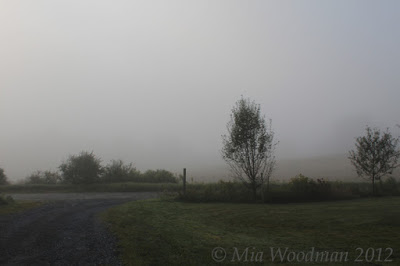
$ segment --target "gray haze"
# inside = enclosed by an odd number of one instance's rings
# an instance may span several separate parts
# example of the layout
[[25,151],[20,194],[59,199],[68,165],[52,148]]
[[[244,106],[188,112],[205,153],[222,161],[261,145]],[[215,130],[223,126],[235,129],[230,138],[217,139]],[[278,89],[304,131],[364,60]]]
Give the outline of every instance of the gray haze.
[[356,137],[364,132],[365,125],[391,128],[393,133],[398,134],[395,124],[400,122],[400,49],[400,1],[394,1],[172,1],[120,1],[88,0],[31,1],[3,0],[0,4],[0,165],[13,180],[21,179],[35,170],[55,169],[68,155],[78,153],[82,150],[94,151],[105,163],[118,158],[134,163],[139,170],[163,168],[176,172],[185,167],[198,180],[227,178],[230,174],[220,156],[221,135],[225,133],[232,106],[242,95],[255,100],[272,123],[279,143],[276,153],[279,162],[276,177],[289,177],[300,172],[333,177],[354,175],[345,158]]

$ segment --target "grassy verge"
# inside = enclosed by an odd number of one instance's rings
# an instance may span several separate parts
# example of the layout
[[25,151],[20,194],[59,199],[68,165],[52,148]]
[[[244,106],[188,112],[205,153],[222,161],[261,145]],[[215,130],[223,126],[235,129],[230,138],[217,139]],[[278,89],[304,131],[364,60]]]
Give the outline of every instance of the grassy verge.
[[169,183],[140,183],[128,182],[126,183],[98,184],[82,185],[78,185],[58,184],[54,185],[48,184],[34,184],[14,185],[10,185],[0,186],[0,192],[7,193],[38,193],[61,192],[66,192],[64,193],[73,192],[154,192],[171,191],[175,191],[179,189],[181,185]]
[[0,215],[4,215],[8,214],[15,213],[22,211],[40,206],[43,203],[31,201],[17,201],[6,205],[0,205]]
[[[258,191],[256,200],[251,190],[245,187],[242,183],[234,182],[224,182],[201,184],[191,184],[187,186],[186,194],[180,194],[178,198],[182,201],[197,203],[215,202],[234,203],[252,203],[256,202],[261,203],[293,203],[306,202],[329,201],[346,200],[372,196],[370,184],[366,183],[356,183],[335,181],[313,180],[304,176],[300,176],[291,179],[291,181],[286,183],[271,183],[268,190],[266,185],[262,186]],[[393,182],[386,182],[378,187],[378,196],[400,196],[400,186],[393,178]]]
[[[232,263],[236,247],[241,256],[248,246],[248,261],[253,253],[263,252],[262,263],[254,263],[254,265],[275,265],[278,261],[280,265],[290,264],[277,258],[272,264],[271,247],[282,248],[282,254],[286,246],[290,251],[301,252],[308,252],[314,247],[315,251],[348,252],[348,265],[372,265],[365,263],[365,251],[371,247],[375,249],[374,261],[379,265],[388,265],[384,262],[377,262],[377,248],[383,248],[380,260],[385,259],[390,252],[384,248],[393,248],[394,252],[390,257],[393,261],[390,265],[399,265],[400,261],[399,247],[400,215],[400,197],[362,199],[346,201],[292,204],[267,204],[187,203],[165,200],[154,200],[133,202],[113,208],[102,214],[103,219],[109,223],[111,230],[119,237],[122,260],[128,265],[225,265],[238,264],[236,256]],[[211,252],[216,247],[223,247],[226,251],[226,259],[221,263],[215,263],[211,256]],[[362,248],[364,253],[362,258],[364,262],[357,263],[353,262],[361,251],[356,248]],[[324,265],[324,263],[316,262],[312,265]],[[301,261],[300,265],[308,264]],[[239,264],[243,264],[243,258]]]
[[[353,199],[368,195],[369,187],[364,183],[351,183],[333,182],[329,183],[329,187],[321,186],[312,186],[306,184],[298,189],[293,185],[288,183],[270,184],[269,191],[264,185],[258,192],[256,201],[254,198],[252,191],[244,186],[242,183],[234,182],[224,182],[222,181],[217,183],[197,184],[187,186],[187,190],[186,194],[180,194],[179,199],[186,202],[193,202],[197,203],[214,202],[239,203],[251,203],[255,202],[274,203],[288,203],[299,202],[343,200]],[[264,192],[265,197],[262,197],[262,189]]]

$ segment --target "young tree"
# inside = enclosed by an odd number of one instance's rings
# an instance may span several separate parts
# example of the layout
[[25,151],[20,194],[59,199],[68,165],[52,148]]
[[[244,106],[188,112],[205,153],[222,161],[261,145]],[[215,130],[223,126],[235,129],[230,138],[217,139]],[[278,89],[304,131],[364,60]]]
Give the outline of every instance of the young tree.
[[274,140],[274,133],[271,128],[271,119],[267,125],[265,117],[261,115],[260,106],[249,100],[241,98],[236,104],[232,110],[231,119],[227,126],[228,134],[222,136],[223,140],[222,157],[229,165],[235,177],[252,190],[255,200],[257,193],[257,189],[267,182],[267,187],[275,165],[275,160],[274,151],[277,144]]
[[63,181],[67,183],[78,184],[86,184],[100,182],[100,176],[103,171],[101,164],[101,160],[96,157],[92,152],[83,151],[78,155],[73,155],[68,158],[66,162],[62,163],[59,167],[62,173]]
[[366,135],[356,139],[356,150],[350,150],[348,159],[349,158],[352,164],[356,169],[357,175],[372,182],[372,191],[375,196],[376,192],[375,181],[380,181],[382,177],[388,174],[392,174],[393,170],[399,165],[398,160],[400,157],[400,152],[397,147],[399,142],[399,138],[394,138],[388,130],[382,133],[379,129],[372,129],[367,126],[366,129]]
[[7,177],[4,172],[4,169],[0,168],[0,185],[7,185],[9,183],[7,179]]

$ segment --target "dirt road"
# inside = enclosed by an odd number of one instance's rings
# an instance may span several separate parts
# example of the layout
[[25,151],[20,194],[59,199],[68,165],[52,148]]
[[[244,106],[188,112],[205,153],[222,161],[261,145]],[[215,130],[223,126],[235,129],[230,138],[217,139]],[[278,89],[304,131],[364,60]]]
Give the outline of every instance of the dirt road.
[[12,196],[16,199],[44,200],[46,203],[40,207],[17,214],[0,216],[0,265],[120,265],[116,247],[116,240],[107,230],[105,226],[97,217],[98,213],[110,207],[129,201],[157,197],[156,193],[146,192],[142,193],[62,193],[40,194],[16,194]]

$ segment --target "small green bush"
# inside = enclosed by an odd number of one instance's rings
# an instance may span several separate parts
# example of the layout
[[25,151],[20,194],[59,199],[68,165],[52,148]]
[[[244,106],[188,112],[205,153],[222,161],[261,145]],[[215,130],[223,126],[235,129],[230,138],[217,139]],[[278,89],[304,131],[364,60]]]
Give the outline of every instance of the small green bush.
[[158,170],[148,170],[137,178],[138,182],[153,183],[178,183],[178,178],[172,173],[166,170],[160,169],[156,169]]
[[14,199],[10,196],[8,196],[10,195],[6,196],[2,194],[0,196],[0,205],[6,205],[14,203]]
[[142,174],[134,167],[133,167],[132,163],[128,164],[126,164],[121,160],[113,160],[104,168],[104,172],[101,177],[102,181],[106,183],[111,183],[136,181],[140,176]]
[[108,183],[127,182],[150,183],[178,183],[178,178],[176,178],[174,174],[166,170],[161,169],[155,170],[148,170],[144,173],[142,173],[130,164],[126,164],[120,160],[114,160],[104,168],[104,172],[101,178],[103,182]]
[[98,183],[101,181],[100,177],[103,172],[103,168],[101,164],[101,161],[93,152],[83,151],[77,155],[72,155],[64,162],[59,166],[59,168],[62,174],[63,182],[73,184],[89,184]]

